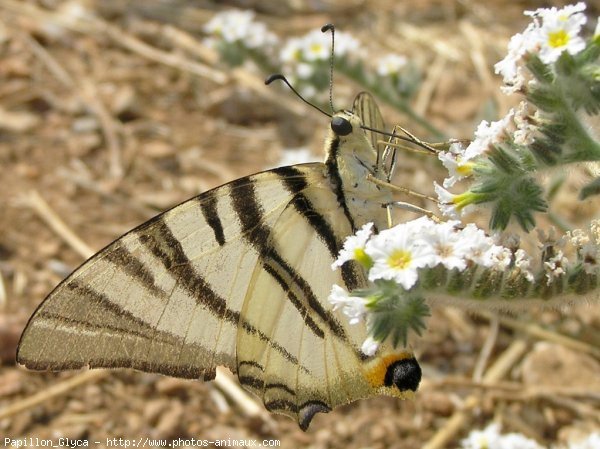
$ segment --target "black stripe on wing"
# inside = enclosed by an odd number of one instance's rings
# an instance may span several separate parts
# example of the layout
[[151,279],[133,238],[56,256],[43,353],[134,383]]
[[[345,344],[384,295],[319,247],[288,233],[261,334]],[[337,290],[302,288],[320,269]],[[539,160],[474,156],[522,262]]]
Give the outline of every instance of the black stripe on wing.
[[225,242],[224,230],[217,207],[218,201],[216,196],[210,192],[202,197],[201,201],[198,202],[204,218],[213,231],[215,239],[220,246],[224,246]]
[[247,332],[257,336],[278,352],[291,363],[299,365],[298,359],[275,341],[271,340],[268,336],[254,326],[240,318],[240,312],[229,308],[225,299],[216,293],[202,276],[193,267],[180,242],[173,234],[168,225],[162,218],[153,223],[152,227],[141,233],[139,239],[173,276],[190,297],[194,298],[197,304],[203,304],[214,316],[240,326]]
[[[329,222],[325,219],[323,215],[317,211],[311,200],[301,192],[308,187],[308,183],[300,170],[293,166],[277,168],[274,172],[278,174],[286,187],[290,192],[295,194],[292,203],[297,212],[302,216],[317,233],[321,241],[326,245],[333,260],[337,259],[339,252],[343,246],[343,240],[346,236],[337,235]],[[353,290],[360,285],[361,280],[356,272],[357,267],[350,263],[346,263],[341,267],[342,277],[348,289]],[[349,223],[350,229],[354,228],[352,220]],[[343,211],[347,217],[347,208]],[[336,194],[339,201],[339,195]]]
[[[278,277],[275,281],[282,285],[290,301],[304,319],[305,323],[314,334],[323,339],[324,331],[312,326],[312,316],[313,312],[325,323],[330,331],[338,338],[347,341],[347,337],[345,331],[341,325],[329,311],[324,309],[308,283],[279,253],[273,245],[270,227],[265,224],[264,212],[258,201],[254,184],[240,181],[231,183],[233,208],[239,219],[245,240],[255,248],[259,255],[259,260],[267,272],[271,273],[276,272]],[[301,297],[303,301],[295,301]]]

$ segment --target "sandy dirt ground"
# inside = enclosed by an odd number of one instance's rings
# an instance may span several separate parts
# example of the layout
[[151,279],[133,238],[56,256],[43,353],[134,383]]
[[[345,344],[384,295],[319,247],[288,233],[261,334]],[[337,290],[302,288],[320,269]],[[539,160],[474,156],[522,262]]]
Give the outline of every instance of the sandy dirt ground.
[[[521,11],[539,6],[539,1],[491,2],[424,0],[409,2],[380,0],[267,2],[244,0],[223,2],[178,0],[120,1],[0,0],[0,315],[0,446],[9,438],[69,439],[107,446],[107,439],[216,439],[279,440],[282,448],[453,448],[472,430],[495,420],[507,431],[520,432],[547,445],[600,428],[600,309],[590,304],[563,310],[535,311],[498,318],[451,308],[435,308],[416,350],[425,376],[414,402],[380,398],[354,403],[316,417],[306,434],[286,417],[269,415],[212,383],[187,381],[125,370],[57,373],[33,373],[14,365],[15,346],[28,317],[48,292],[89,254],[160,211],[221,183],[280,164],[293,148],[306,147],[320,160],[327,119],[306,107],[283,88],[262,86],[265,75],[250,63],[231,70],[202,44],[202,26],[216,13],[232,7],[250,8],[281,38],[303,34],[331,21],[360,40],[375,56],[393,52],[409,56],[423,71],[422,86],[413,101],[414,109],[450,137],[469,137],[480,119],[501,117],[516,100],[500,94],[492,65],[503,57],[509,37],[528,23]],[[432,175],[444,178],[435,162],[407,154],[400,161],[401,184],[423,190],[430,189]],[[387,123],[398,123],[427,139],[429,134],[400,112],[382,105]],[[336,103],[348,105],[360,87],[338,75],[335,86]],[[81,7],[96,17],[96,27],[81,27],[72,8]],[[573,214],[595,215],[597,204],[582,211],[573,206]],[[185,44],[190,38],[196,43],[194,53]]]

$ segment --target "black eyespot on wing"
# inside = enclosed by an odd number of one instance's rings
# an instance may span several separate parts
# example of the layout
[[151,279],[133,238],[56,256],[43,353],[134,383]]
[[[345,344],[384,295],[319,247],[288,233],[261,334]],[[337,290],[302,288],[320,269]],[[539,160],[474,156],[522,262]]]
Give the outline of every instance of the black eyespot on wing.
[[346,136],[352,132],[352,126],[350,122],[346,119],[338,116],[334,116],[331,121],[331,128],[337,135],[342,136]]
[[384,381],[385,386],[396,386],[401,391],[405,391],[409,390],[413,391],[417,391],[421,378],[421,368],[415,358],[411,357],[396,361],[388,366],[385,376]]

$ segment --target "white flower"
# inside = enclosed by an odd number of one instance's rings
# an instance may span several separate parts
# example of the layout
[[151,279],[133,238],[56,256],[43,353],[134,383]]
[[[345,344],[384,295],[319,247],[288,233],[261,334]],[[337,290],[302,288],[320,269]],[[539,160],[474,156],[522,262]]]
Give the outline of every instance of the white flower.
[[334,311],[340,308],[345,315],[349,317],[349,324],[356,324],[362,320],[367,312],[364,298],[350,296],[342,287],[334,284],[330,293],[328,300],[333,306]]
[[277,36],[269,31],[264,23],[254,22],[249,26],[243,39],[243,43],[246,47],[254,49],[263,49],[266,47],[271,47],[278,43],[279,40]]
[[574,441],[569,441],[568,449],[596,449],[600,448],[600,432],[594,432],[589,434],[586,438],[580,440]]
[[495,73],[503,76],[504,83],[508,86],[505,90],[508,93],[519,90],[523,85],[525,81],[520,63],[523,56],[528,52],[533,50],[538,44],[538,38],[536,34],[538,26],[534,23],[530,23],[523,33],[518,33],[511,38],[508,47],[507,56],[502,60],[494,65]]
[[331,51],[331,38],[329,34],[323,33],[319,30],[314,30],[307,34],[302,40],[302,46],[301,48],[303,60],[310,62],[325,60],[329,58]]
[[404,224],[384,231],[370,239],[365,247],[365,251],[372,259],[373,265],[369,271],[369,281],[380,279],[393,280],[407,290],[414,286],[418,278],[418,269],[435,264],[435,252],[432,246],[427,244],[410,230],[410,225]]
[[465,269],[467,265],[465,256],[469,253],[470,247],[468,239],[461,238],[461,234],[455,227],[461,222],[455,221],[449,222],[441,223],[431,227],[425,238],[434,249],[436,256],[436,264],[441,264],[446,268],[450,270],[455,268],[461,271]]
[[512,125],[515,112],[514,109],[510,109],[508,113],[501,120],[489,122],[484,119],[478,126],[475,132],[475,138],[467,148],[464,153],[464,157],[467,161],[487,152],[491,145],[500,143],[506,139],[509,129]]
[[514,433],[501,435],[499,425],[495,424],[490,424],[483,430],[477,430],[471,431],[467,438],[461,441],[461,449],[544,449],[538,443],[520,434]]
[[452,187],[456,182],[471,175],[473,164],[465,156],[465,149],[462,143],[458,142],[455,142],[450,145],[449,151],[445,152],[441,152],[438,154],[438,158],[449,172],[450,177],[444,179],[443,186],[446,188]]
[[234,10],[236,9],[222,12],[214,16],[204,27],[204,31],[209,34],[219,37],[228,43],[239,42],[243,43],[247,48],[260,48],[275,44],[278,40],[276,36],[267,29],[265,24],[254,21],[255,13],[250,10]]
[[302,96],[303,97],[307,99],[314,99],[318,94],[318,92],[315,86],[311,84],[307,85],[305,85],[300,88],[300,92]]
[[361,350],[365,355],[369,356],[373,356],[376,352],[378,348],[380,343],[372,338],[373,337],[368,337],[363,343],[361,347]]
[[600,37],[600,17],[598,17],[596,27],[594,32],[593,39],[598,39],[596,38]]
[[486,252],[483,256],[484,263],[483,264],[484,266],[498,270],[505,270],[510,264],[512,260],[512,253],[510,249],[502,246],[496,245],[492,245]]
[[438,207],[443,215],[447,216],[453,219],[459,219],[459,212],[456,207],[454,200],[456,196],[445,189],[434,181],[434,188],[436,193],[438,197]]
[[532,259],[526,252],[526,251],[522,249],[518,249],[515,253],[515,265],[524,275],[529,282],[533,282],[535,278],[532,272],[530,271]]
[[377,72],[379,76],[385,77],[390,76],[397,75],[400,71],[407,63],[407,59],[405,56],[394,54],[388,54],[378,60],[377,67]]
[[280,58],[283,63],[296,63],[301,60],[303,43],[301,38],[292,38],[287,40],[280,53]]
[[468,223],[460,233],[461,238],[468,242],[468,250],[466,257],[470,260],[479,265],[482,265],[487,267],[491,266],[493,262],[492,257],[494,253],[489,251],[494,245],[493,239],[487,236],[484,231],[480,229],[473,223]]
[[575,6],[571,5],[559,10],[555,8],[537,10],[538,14],[543,20],[543,24],[539,30],[539,39],[541,43],[541,47],[539,55],[541,60],[546,64],[550,64],[556,61],[565,50],[569,53],[573,55],[578,53],[584,49],[586,44],[583,38],[579,36],[582,26],[585,25],[587,18],[582,12],[585,8],[585,4],[580,3]]
[[565,267],[567,266],[568,260],[564,255],[561,250],[556,250],[556,255],[544,262],[544,267],[546,271],[547,284],[550,285],[553,279],[559,277],[565,273]]
[[570,243],[576,247],[580,247],[590,242],[590,236],[581,229],[576,229],[572,231],[567,231],[566,235]]
[[[544,22],[553,20],[560,21],[568,21],[573,16],[583,12],[586,8],[585,2],[580,2],[575,5],[567,5],[559,10],[555,7],[547,8],[539,8],[534,11],[525,11],[524,15],[536,18],[541,18]],[[585,18],[584,21],[581,25],[585,24]]]
[[314,73],[315,69],[314,65],[306,63],[301,62],[296,65],[296,71],[295,69],[296,74],[299,79],[307,79],[311,77]]
[[360,51],[360,44],[358,40],[357,40],[348,33],[336,31],[335,40],[335,57],[344,57],[348,55],[353,55]]
[[[329,33],[323,33],[319,30],[314,30],[299,38],[292,38],[287,41],[280,53],[280,58],[284,63],[293,64],[304,62],[310,63],[327,60],[331,54],[331,37]],[[347,33],[340,32],[336,32],[335,49],[335,57],[344,57],[348,54],[356,53],[359,49],[359,42]]]
[[461,441],[461,447],[464,449],[491,449],[497,447],[497,443],[500,438],[500,428],[498,424],[490,424],[483,430],[472,430],[467,437]]
[[342,266],[346,261],[353,260],[364,260],[365,254],[365,246],[369,238],[372,234],[373,223],[367,223],[354,235],[347,238],[343,244],[343,248],[340,252],[338,257],[332,265],[332,270]]
[[522,101],[516,109],[514,117],[514,122],[517,129],[514,131],[513,136],[514,142],[519,145],[530,145],[534,140],[534,136],[539,127],[535,124],[540,122],[538,111],[535,111],[532,118],[529,111],[530,105],[528,102]]

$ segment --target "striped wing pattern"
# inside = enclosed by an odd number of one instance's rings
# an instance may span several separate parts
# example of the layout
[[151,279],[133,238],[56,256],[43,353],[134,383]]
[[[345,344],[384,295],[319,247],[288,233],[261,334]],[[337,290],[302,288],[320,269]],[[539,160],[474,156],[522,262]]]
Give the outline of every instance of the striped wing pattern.
[[240,179],[189,200],[129,232],[87,261],[49,295],[32,317],[22,337],[17,360],[30,369],[59,370],[85,367],[126,367],[185,378],[212,379],[219,364],[238,372],[241,383],[261,397],[268,409],[295,417],[305,429],[315,413],[374,393],[361,375],[359,346],[365,337],[362,327],[349,328],[322,305],[333,283],[352,288],[366,283],[360,271],[347,264],[341,273],[330,268],[345,235],[352,234],[352,227],[338,203],[324,164],[315,163],[277,169]]

